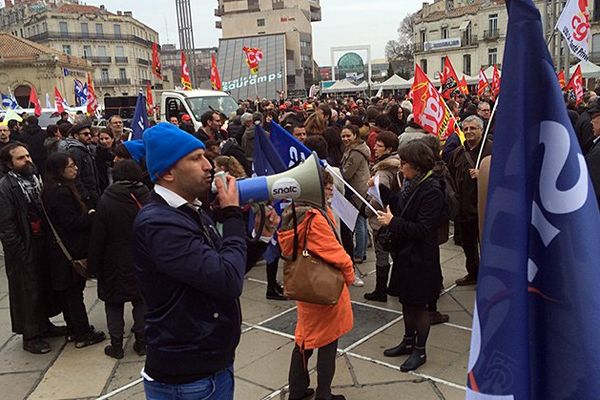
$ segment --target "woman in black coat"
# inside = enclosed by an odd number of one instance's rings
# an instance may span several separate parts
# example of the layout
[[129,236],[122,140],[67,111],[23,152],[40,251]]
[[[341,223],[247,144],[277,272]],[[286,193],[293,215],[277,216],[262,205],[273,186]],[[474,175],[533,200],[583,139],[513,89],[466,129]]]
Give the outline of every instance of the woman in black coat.
[[403,311],[405,326],[405,337],[399,345],[385,351],[384,355],[391,357],[410,354],[409,358],[401,365],[401,370],[405,372],[414,370],[426,362],[425,348],[430,326],[430,320],[426,305],[436,299],[440,289],[441,274],[438,241],[438,230],[444,214],[444,196],[441,184],[437,177],[433,174],[434,156],[430,148],[422,141],[415,140],[402,147],[399,152],[404,182],[399,193],[393,195],[380,186],[383,202],[388,205],[386,212],[378,211],[378,221],[389,228],[393,238],[393,247],[391,251],[393,262],[391,277],[388,288],[389,295],[398,297],[403,306]]
[[[42,196],[44,205],[50,221],[67,250],[72,260],[81,260],[86,258],[94,210],[88,210],[75,186],[78,169],[74,161],[67,153],[54,153],[48,157],[46,163],[45,184]],[[69,335],[75,343],[75,348],[82,348],[99,342],[105,339],[104,333],[96,330],[89,323],[83,298],[86,279],[77,273],[63,250],[59,247],[57,238],[53,233],[48,248],[48,257],[50,265],[51,281],[54,290],[58,291]]]
[[405,131],[407,118],[410,113],[408,111],[397,104],[395,104],[389,108],[388,114],[391,124],[389,129],[399,136]]
[[140,208],[150,200],[149,190],[142,182],[142,170],[134,160],[122,160],[116,162],[113,171],[114,183],[105,190],[99,201],[93,227],[88,257],[90,272],[96,274],[98,281],[98,297],[105,302],[105,307],[108,329],[111,339],[111,344],[105,348],[105,354],[120,360],[124,355],[123,347],[124,325],[123,313],[125,302],[132,302],[134,323],[133,330],[135,337],[134,350],[140,355],[145,354],[144,326],[145,308],[134,273],[132,250],[132,229],[134,220]]
[[101,193],[113,182],[112,172],[111,172],[114,158],[115,158],[114,150],[117,144],[114,139],[114,135],[110,129],[102,129],[99,134],[99,144],[96,149],[95,159],[98,172],[98,179]]

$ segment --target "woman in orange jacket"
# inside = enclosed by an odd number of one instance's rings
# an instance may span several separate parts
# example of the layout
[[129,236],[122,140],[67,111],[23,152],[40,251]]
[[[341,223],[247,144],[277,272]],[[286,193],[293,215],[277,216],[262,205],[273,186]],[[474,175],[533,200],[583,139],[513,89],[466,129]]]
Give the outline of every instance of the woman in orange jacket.
[[[309,225],[309,230],[306,248],[312,255],[341,270],[344,276],[345,283],[337,304],[331,306],[297,302],[297,323],[295,333],[296,344],[292,354],[289,377],[290,400],[310,398],[314,392],[309,386],[308,361],[314,350],[319,348],[317,366],[318,381],[315,400],[345,400],[344,395],[331,395],[331,384],[335,371],[335,362],[338,339],[353,328],[353,317],[348,286],[354,282],[354,270],[351,258],[345,251],[321,210],[308,206],[295,206],[297,219],[298,243],[303,243]],[[292,207],[289,207],[283,215],[283,225],[278,235],[282,255],[289,259],[293,253],[294,231]],[[333,214],[327,209],[328,221],[333,221]]]

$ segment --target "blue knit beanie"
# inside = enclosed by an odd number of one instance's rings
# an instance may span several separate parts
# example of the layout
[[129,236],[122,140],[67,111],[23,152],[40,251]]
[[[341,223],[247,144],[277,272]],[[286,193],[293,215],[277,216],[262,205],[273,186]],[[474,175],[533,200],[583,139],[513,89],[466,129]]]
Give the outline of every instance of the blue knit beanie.
[[143,140],[139,139],[127,141],[123,143],[130,155],[134,161],[139,164],[145,156],[145,149]]
[[152,182],[154,182],[180,160],[192,152],[199,149],[205,149],[205,145],[199,140],[190,134],[169,123],[163,122],[146,130],[143,136],[143,140],[146,153],[146,164]]

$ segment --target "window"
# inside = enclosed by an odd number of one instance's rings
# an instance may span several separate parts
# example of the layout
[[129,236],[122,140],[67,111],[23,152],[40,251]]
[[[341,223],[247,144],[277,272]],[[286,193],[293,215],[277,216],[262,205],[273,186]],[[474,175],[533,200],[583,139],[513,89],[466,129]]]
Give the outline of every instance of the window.
[[463,73],[467,75],[470,75],[471,73],[471,55],[467,54],[465,55],[463,55]]
[[121,25],[119,24],[114,24],[114,33],[116,37],[120,37],[121,35]]
[[124,68],[120,68],[119,71],[119,77],[122,81],[123,80],[127,79],[126,69]]
[[88,23],[82,23],[80,24],[82,36],[87,37],[89,36],[89,28]]
[[421,40],[420,41],[421,43],[425,43],[426,41],[426,31],[424,30],[420,32],[420,36]]
[[448,39],[449,36],[448,31],[448,27],[442,27],[441,30],[441,39]]
[[101,23],[97,23],[95,26],[96,30],[96,34],[99,36],[103,36],[104,32],[103,31],[103,25]]
[[67,22],[61,21],[63,22],[59,22],[59,28],[61,36],[67,36],[68,34],[68,26]]
[[420,64],[421,68],[423,71],[423,72],[427,74],[427,61],[426,59],[422,59],[421,61],[420,59]]
[[265,26],[265,19],[263,18],[259,19],[257,19],[257,26],[261,27]]
[[63,53],[69,55],[71,55],[72,54],[71,47],[70,45],[62,45]]
[[441,57],[441,61],[440,68],[441,73],[444,73],[445,69],[446,56],[442,56],[444,57]]
[[101,73],[101,79],[103,82],[107,82],[109,79],[109,72],[107,68],[102,68]]
[[107,55],[106,46],[98,46],[98,56],[102,57],[106,57]]
[[90,45],[84,45],[83,50],[84,48],[84,52],[83,57],[86,58],[92,57],[92,49]]
[[490,14],[489,17],[489,28],[490,34],[497,32],[498,28],[498,14]]
[[124,47],[122,46],[116,46],[115,53],[116,57],[125,57]]
[[464,41],[466,45],[474,44],[475,40],[472,35],[472,25],[473,24],[469,23],[466,28],[464,32]]
[[493,65],[497,64],[497,48],[492,48],[488,49],[488,65]]
[[260,11],[259,2],[259,0],[247,0],[248,7],[248,11]]

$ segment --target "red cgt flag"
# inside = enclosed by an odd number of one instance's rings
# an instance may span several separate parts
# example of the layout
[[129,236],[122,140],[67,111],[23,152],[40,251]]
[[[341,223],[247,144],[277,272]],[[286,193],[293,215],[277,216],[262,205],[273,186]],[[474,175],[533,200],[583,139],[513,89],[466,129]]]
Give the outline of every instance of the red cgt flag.
[[152,71],[153,73],[158,79],[163,80],[163,78],[161,70],[161,64],[158,49],[158,44],[153,42],[152,47]]
[[558,80],[560,87],[561,90],[564,90],[566,86],[566,84],[564,70],[561,70],[557,75]]
[[250,70],[251,74],[255,75],[258,74],[259,64],[261,60],[262,62],[263,57],[263,53],[261,49],[257,48],[253,48],[243,47],[243,50],[246,55],[246,62]]
[[34,105],[34,115],[37,117],[41,116],[42,112],[42,109],[41,104],[37,95],[37,94],[36,90],[34,86],[31,86],[30,92],[29,103]]
[[435,88],[421,68],[416,64],[414,82],[411,91],[413,99],[413,113],[415,121],[426,131],[436,135],[442,143],[454,132],[460,135],[456,121],[452,116],[439,92]]
[[55,103],[55,108],[56,106],[58,112],[61,113],[65,111],[65,107],[64,106],[65,102],[61,94],[56,86],[54,87]]
[[181,66],[182,70],[181,75],[181,82],[184,90],[192,90],[192,86],[191,77],[189,72],[189,68],[187,63],[186,56],[184,52],[182,52],[181,55]]
[[211,86],[213,90],[221,91],[222,89],[222,83],[218,69],[215,55],[213,52],[211,61],[210,80]]
[[444,70],[441,75],[442,95],[443,99],[449,99],[453,96],[459,93],[459,81],[456,73],[451,63],[450,59],[446,56],[444,60]]
[[97,99],[95,93],[95,91],[93,85],[92,77],[90,73],[88,73],[88,84],[87,107],[87,113],[90,115],[96,114],[95,113],[98,107]]
[[465,78],[464,75],[460,82],[459,87],[460,93],[464,94],[465,95],[469,95],[469,91],[467,83]]
[[494,98],[497,98],[500,91],[500,85],[501,83],[500,74],[498,70],[496,65],[494,65],[493,76],[492,83],[491,87]]
[[477,92],[478,96],[482,96],[485,91],[489,86],[489,82],[482,67],[479,73],[479,77],[478,88]]
[[147,114],[150,116],[154,115],[154,105],[152,92],[150,84],[150,82],[147,82],[146,92]]
[[575,71],[565,89],[567,94],[568,102],[575,102],[576,106],[580,104],[583,98],[583,91],[584,93],[583,84],[583,79],[581,71],[581,67],[582,66],[578,65]]

